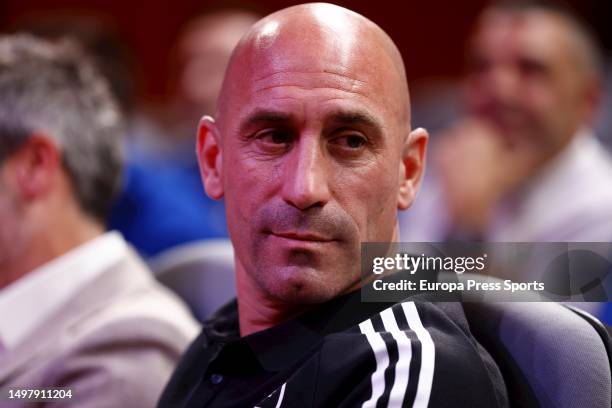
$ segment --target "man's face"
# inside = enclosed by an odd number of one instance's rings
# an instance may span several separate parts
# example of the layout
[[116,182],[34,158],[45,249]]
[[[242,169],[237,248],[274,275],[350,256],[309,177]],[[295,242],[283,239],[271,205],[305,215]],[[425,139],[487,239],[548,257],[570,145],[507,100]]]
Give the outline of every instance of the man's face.
[[[340,43],[331,44],[311,38],[317,47],[287,45],[281,37],[268,49],[247,50],[230,75],[237,80],[229,86],[218,124],[221,136],[222,176],[229,229],[239,263],[263,292],[279,300],[292,303],[322,302],[354,287],[359,281],[360,241],[391,241],[396,239],[396,214],[398,206],[398,190],[401,180],[401,157],[408,132],[407,115],[399,112],[401,86],[397,85],[396,73],[388,71],[389,59],[381,52],[368,55],[347,52]],[[378,69],[372,61],[380,62]]]
[[514,13],[499,11],[490,11],[483,16],[472,45],[469,71],[466,83],[467,104],[475,116],[489,120],[509,142],[526,141],[542,152],[558,149],[570,139],[584,120],[586,115],[583,75],[580,71],[569,30],[559,17],[541,12]]
[[242,36],[257,19],[255,16],[242,12],[214,14],[200,18],[192,23],[178,44],[179,74],[179,95],[187,107],[192,108],[199,116],[203,112],[209,114],[213,113],[223,78],[224,73],[232,51]]

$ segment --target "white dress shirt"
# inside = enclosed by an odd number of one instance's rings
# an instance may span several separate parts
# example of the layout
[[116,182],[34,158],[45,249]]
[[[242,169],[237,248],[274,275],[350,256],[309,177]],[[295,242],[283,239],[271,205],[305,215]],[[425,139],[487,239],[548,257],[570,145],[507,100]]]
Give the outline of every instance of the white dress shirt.
[[[494,213],[493,220],[483,237],[486,241],[497,242],[588,242],[612,240],[612,160],[608,152],[589,131],[581,130],[567,147],[524,186],[502,201]],[[447,239],[451,228],[443,192],[434,174],[430,174],[425,181],[423,187],[412,208],[400,216],[401,241],[409,242],[438,242]]]
[[521,189],[503,201],[494,214],[494,219],[485,235],[487,240],[495,242],[605,242],[612,240],[612,160],[607,151],[593,135],[586,131],[581,131],[566,148]]
[[71,299],[78,291],[97,277],[107,268],[121,259],[127,251],[127,246],[122,236],[117,232],[108,232],[81,245],[33,270],[15,282],[0,290],[0,342],[7,351],[16,346],[22,341],[65,303]]
[[[590,131],[582,129],[565,149],[545,166],[540,172],[521,188],[504,199],[495,210],[492,221],[482,238],[490,242],[612,242],[612,159],[609,153]],[[434,175],[429,175],[423,190],[412,208],[400,217],[401,240],[408,242],[444,242],[449,236],[451,226],[443,190]],[[595,314],[599,314],[600,304],[583,302],[574,305]],[[540,265],[533,265],[523,268],[530,278],[540,278],[527,271],[542,270]]]

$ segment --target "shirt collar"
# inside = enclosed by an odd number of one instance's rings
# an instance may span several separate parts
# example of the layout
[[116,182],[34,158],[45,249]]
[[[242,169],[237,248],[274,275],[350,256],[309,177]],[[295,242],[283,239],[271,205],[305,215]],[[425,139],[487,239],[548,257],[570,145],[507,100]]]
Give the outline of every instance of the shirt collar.
[[244,337],[239,338],[237,302],[235,300],[222,308],[204,324],[204,329],[209,342],[229,342],[236,346],[247,345],[262,367],[268,372],[276,372],[288,369],[310,354],[310,351],[317,347],[327,334],[343,331],[358,324],[362,321],[390,306],[390,303],[382,303],[362,302],[360,289],[350,293],[331,300],[303,314],[296,318],[273,327]]
[[0,290],[0,310],[12,312],[0,314],[0,340],[6,349],[10,350],[24,340],[26,336],[42,324],[67,301],[78,293],[80,289],[100,275],[103,271],[117,262],[126,254],[127,246],[121,235],[117,232],[108,232],[83,244],[29,272],[25,276]]

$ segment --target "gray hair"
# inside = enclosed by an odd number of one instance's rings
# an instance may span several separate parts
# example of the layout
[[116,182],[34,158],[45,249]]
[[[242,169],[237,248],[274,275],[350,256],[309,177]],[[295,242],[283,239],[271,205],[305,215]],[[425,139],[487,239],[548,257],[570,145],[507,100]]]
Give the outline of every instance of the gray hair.
[[61,151],[63,166],[70,178],[76,198],[84,212],[101,222],[105,221],[120,181],[122,169],[122,137],[121,116],[105,80],[76,45],[67,41],[51,43],[25,35],[0,36],[0,163],[17,150],[37,131],[53,138]]

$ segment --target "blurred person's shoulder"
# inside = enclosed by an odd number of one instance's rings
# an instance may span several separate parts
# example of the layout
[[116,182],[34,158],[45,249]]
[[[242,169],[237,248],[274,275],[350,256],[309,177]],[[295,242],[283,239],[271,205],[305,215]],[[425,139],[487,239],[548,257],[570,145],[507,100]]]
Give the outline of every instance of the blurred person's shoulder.
[[[104,268],[100,274],[71,297],[16,349],[11,362],[14,370],[8,373],[8,384],[12,386],[43,387],[66,387],[72,389],[73,401],[80,406],[153,406],[182,353],[198,332],[199,326],[186,307],[175,295],[158,283],[134,251],[125,245],[125,252]],[[77,273],[76,269],[68,272]]]
[[[121,261],[107,271],[106,282],[102,279],[92,288],[102,295],[107,289],[109,294],[111,289],[117,291],[98,308],[92,310],[91,316],[96,319],[84,319],[79,327],[86,333],[119,323],[128,323],[134,320],[140,320],[171,328],[175,331],[175,335],[179,335],[178,339],[185,338],[189,341],[193,339],[199,330],[199,326],[182,300],[169,289],[156,281],[151,271],[132,248],[128,248],[127,252]],[[145,325],[137,325],[130,333],[140,332],[145,334],[150,327]]]
[[156,281],[152,273],[138,255],[129,246],[124,257],[74,299],[74,306],[78,307],[81,302],[90,304],[89,310],[70,323],[69,331],[74,335],[75,351],[104,347],[105,342],[116,349],[123,345],[128,353],[131,347],[136,354],[148,348],[166,353],[169,360],[177,361],[184,350],[197,334],[200,327],[184,303],[173,292]]
[[522,188],[517,190],[498,206],[493,222],[488,231],[487,236],[490,241],[554,241],[583,242],[606,241],[612,239],[612,185],[609,181],[612,177],[612,155],[590,131],[582,129],[567,147],[541,169],[537,175]]

